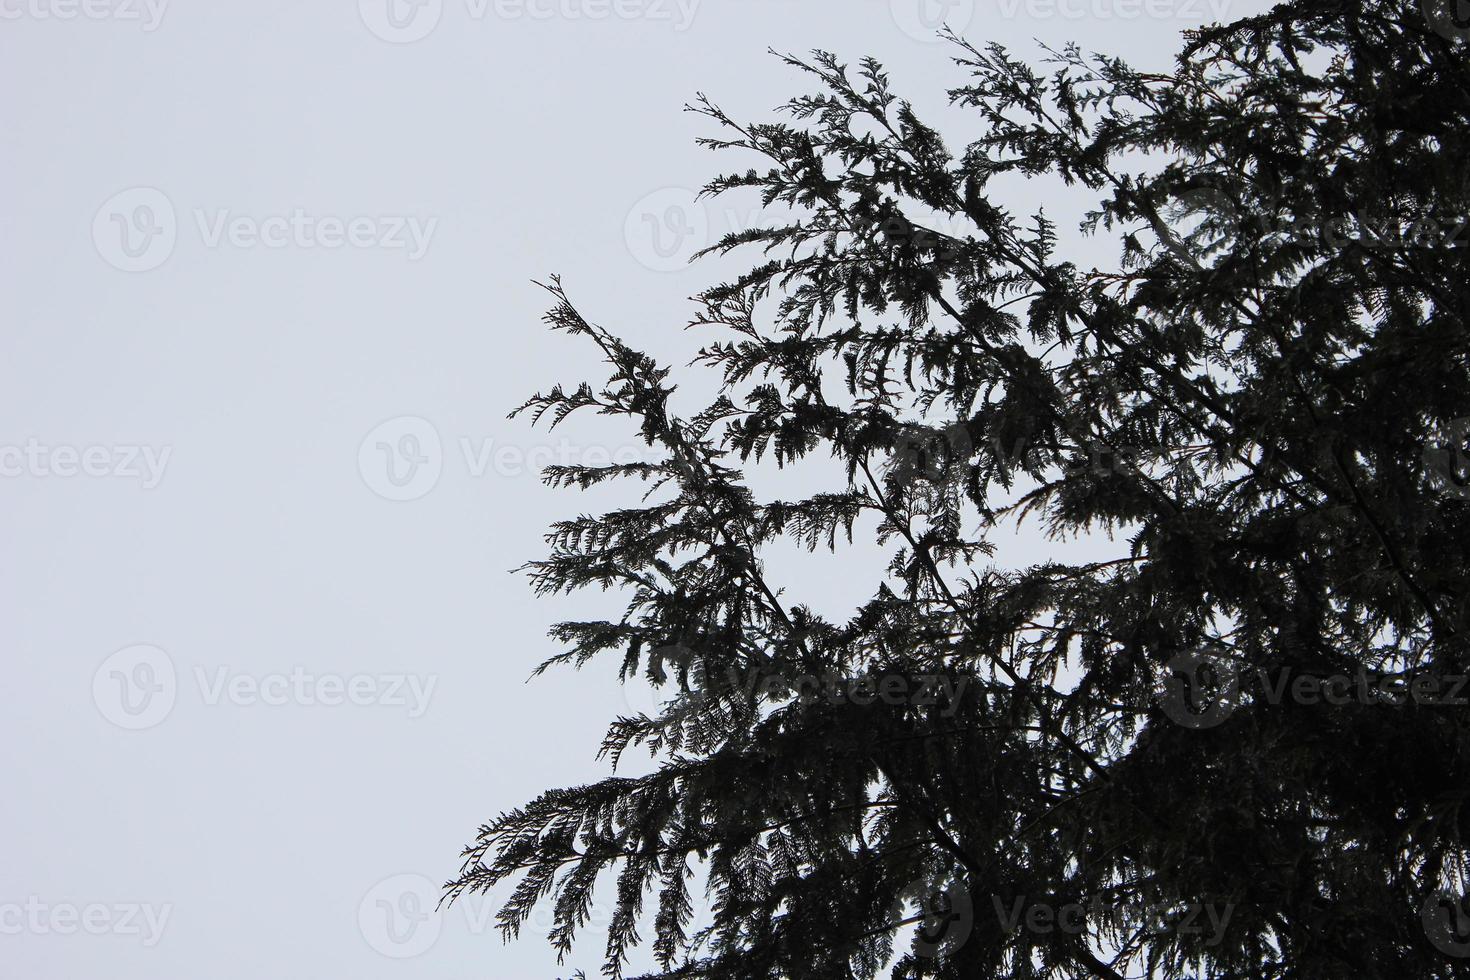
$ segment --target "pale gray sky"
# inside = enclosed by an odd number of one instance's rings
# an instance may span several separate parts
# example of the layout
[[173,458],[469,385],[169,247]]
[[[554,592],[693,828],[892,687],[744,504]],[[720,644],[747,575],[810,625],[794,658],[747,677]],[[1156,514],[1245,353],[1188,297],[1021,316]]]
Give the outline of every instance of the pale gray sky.
[[[540,553],[545,524],[598,503],[541,487],[534,472],[551,459],[601,460],[641,450],[614,426],[582,423],[548,436],[504,415],[539,386],[602,376],[590,350],[539,325],[546,297],[529,282],[558,271],[586,314],[657,353],[687,357],[688,296],[713,280],[720,266],[682,267],[689,251],[755,216],[725,202],[693,208],[688,191],[725,164],[693,144],[709,122],[679,110],[702,89],[740,118],[759,117],[808,85],[765,53],[767,47],[884,59],[899,91],[932,108],[961,77],[932,36],[943,14],[972,40],[1006,42],[1024,54],[1072,40],[1162,68],[1186,27],[1260,11],[1261,0],[600,0],[214,0],[0,0],[5,260],[0,266],[0,593],[6,629],[0,704],[0,959],[5,977],[241,980],[268,977],[550,978],[601,963],[597,931],[560,972],[540,933],[503,948],[486,902],[423,917],[478,823],[550,786],[590,781],[606,770],[592,758],[607,720],[625,704],[608,667],[522,682],[553,649],[543,632],[555,620],[608,607],[594,596],[538,601],[509,569]],[[820,577],[787,567],[803,601],[840,606],[874,585],[829,563]],[[1048,547],[1032,535],[1005,557],[1035,561]],[[956,146],[967,136],[963,114],[940,111]],[[1081,259],[1112,261],[1111,241]]]

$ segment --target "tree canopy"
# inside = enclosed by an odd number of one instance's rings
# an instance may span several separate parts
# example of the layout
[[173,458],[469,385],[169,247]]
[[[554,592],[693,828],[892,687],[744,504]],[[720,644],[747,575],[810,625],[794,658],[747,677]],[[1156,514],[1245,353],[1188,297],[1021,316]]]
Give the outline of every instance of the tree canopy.
[[[736,978],[1021,977],[1402,978],[1470,975],[1464,899],[1470,786],[1470,711],[1458,691],[1470,656],[1470,332],[1469,50],[1454,1],[1296,0],[1258,16],[1188,34],[1170,72],[1152,73],[1070,46],[1033,61],[951,35],[959,132],[929,128],[875,60],[780,56],[812,88],[771,121],[743,122],[703,96],[693,106],[715,129],[707,143],[735,166],[708,183],[708,194],[759,192],[773,220],[721,240],[712,251],[757,256],[748,272],[699,295],[695,323],[713,338],[680,376],[584,316],[555,279],[548,323],[601,348],[610,377],[534,396],[521,410],[553,426],[582,410],[623,417],[666,461],[548,469],[556,488],[633,480],[628,506],[555,524],[528,573],[540,593],[616,588],[628,601],[619,619],[558,623],[550,665],[602,665],[657,687],[659,712],[612,720],[601,750],[614,765],[633,747],[654,753],[652,772],[550,791],[482,826],[448,895],[510,887],[499,924],[513,938],[540,901],[554,908],[553,945],[568,953],[600,886],[615,897],[603,972],[620,977],[631,950],[647,939],[666,976]],[[782,538],[840,553],[859,535],[889,550],[867,599],[845,619],[826,619],[767,570],[768,548]],[[1046,214],[1016,215],[994,201],[993,185],[1016,176],[1084,187],[1096,200],[1082,230],[1117,246],[1109,269],[1069,261]],[[997,534],[1021,520],[1058,536],[1111,535],[1111,559],[1005,567],[991,559]],[[748,469],[830,459],[831,486],[797,500],[760,499]],[[692,889],[709,888],[710,925],[691,929]],[[708,389],[700,410],[677,416],[670,401]]]

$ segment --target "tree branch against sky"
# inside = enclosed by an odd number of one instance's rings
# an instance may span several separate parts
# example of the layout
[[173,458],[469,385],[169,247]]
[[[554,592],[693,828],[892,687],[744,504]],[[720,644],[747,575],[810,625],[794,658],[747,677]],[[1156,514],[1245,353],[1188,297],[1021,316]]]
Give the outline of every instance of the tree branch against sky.
[[[557,523],[527,571],[539,594],[614,589],[627,604],[619,618],[556,624],[550,665],[588,666],[656,687],[660,710],[613,720],[600,750],[619,772],[591,785],[552,790],[482,826],[446,895],[503,891],[502,933],[515,938],[539,902],[555,910],[551,941],[572,962],[597,889],[615,895],[603,972],[619,977],[637,946],[649,944],[666,977],[1016,977],[1400,978],[1470,976],[1466,850],[1470,509],[1469,47],[1454,4],[1297,0],[1264,15],[1186,35],[1173,71],[1151,74],[1076,46],[1022,55],[951,34],[949,99],[961,122],[931,129],[874,60],[776,55],[807,90],[772,119],[746,121],[704,95],[694,101],[729,172],[708,182],[708,195],[758,193],[772,219],[709,250],[748,258],[749,271],[698,296],[694,327],[709,338],[695,363],[675,370],[634,349],[553,278],[547,324],[601,350],[607,380],[551,389],[521,406],[531,421],[557,427],[588,411],[621,418],[667,461],[549,468],[547,484],[576,490],[622,480],[624,505]],[[843,617],[822,616],[771,553],[783,539],[817,552],[886,549],[866,600]],[[1061,180],[1094,196],[1082,230],[1116,247],[1107,269],[1069,262],[1054,218],[1002,208],[992,188],[1013,179]],[[997,538],[1018,522],[1113,543],[1113,554],[1084,564],[1046,555],[1017,568],[993,560]],[[793,500],[765,499],[755,472],[822,462],[830,483]],[[652,753],[652,771],[627,774],[635,747]],[[704,883],[713,914],[689,928]]]

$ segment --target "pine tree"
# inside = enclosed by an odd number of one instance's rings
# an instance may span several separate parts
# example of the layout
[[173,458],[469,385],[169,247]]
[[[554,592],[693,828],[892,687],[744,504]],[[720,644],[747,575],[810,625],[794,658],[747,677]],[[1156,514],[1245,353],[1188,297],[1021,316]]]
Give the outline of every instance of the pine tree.
[[[514,883],[498,922],[510,939],[542,900],[554,906],[553,945],[568,953],[599,885],[616,896],[603,973],[616,978],[645,931],[665,976],[734,978],[1001,977],[1419,978],[1470,975],[1463,905],[1470,790],[1470,710],[1463,705],[1470,609],[1470,264],[1470,51],[1450,1],[1294,0],[1264,15],[1188,34],[1171,73],[1142,73],[1113,57],[1044,49],[1035,65],[951,35],[958,85],[948,95],[973,126],[959,148],[921,121],[875,60],[779,56],[814,87],[773,122],[742,123],[703,96],[692,107],[718,129],[708,145],[747,166],[712,180],[708,194],[755,190],[781,219],[725,238],[712,251],[760,253],[750,272],[701,294],[695,324],[714,333],[678,390],[719,389],[698,413],[673,414],[671,370],[584,317],[555,279],[548,324],[601,348],[609,380],[535,396],[521,410],[554,426],[580,410],[625,417],[665,462],[550,468],[556,488],[634,480],[630,507],[555,524],[546,557],[526,566],[539,593],[617,588],[629,601],[621,619],[557,624],[558,653],[540,666],[614,661],[659,690],[659,715],[614,719],[601,749],[614,768],[632,747],[654,754],[653,772],[550,791],[480,828],[448,897]],[[832,622],[773,584],[763,557],[779,538],[838,552],[873,530],[892,561],[848,619]],[[988,185],[1013,175],[1084,186],[1097,200],[1083,230],[1118,242],[1116,268],[1084,270],[1060,254],[1057,229],[1043,213],[1018,217],[992,201]],[[990,560],[995,534],[1021,520],[1058,537],[1110,533],[1118,553],[1108,561],[1001,567]],[[747,470],[831,459],[832,485],[801,500],[759,500]],[[691,931],[692,888],[708,886],[714,924]]]

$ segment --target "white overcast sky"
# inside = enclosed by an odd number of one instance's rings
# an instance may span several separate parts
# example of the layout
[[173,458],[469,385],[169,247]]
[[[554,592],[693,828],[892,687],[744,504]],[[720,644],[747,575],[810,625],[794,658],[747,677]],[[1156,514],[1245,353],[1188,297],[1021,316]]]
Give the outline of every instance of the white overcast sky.
[[[640,450],[614,425],[574,424],[550,436],[504,415],[537,388],[601,376],[588,348],[539,324],[546,298],[530,281],[558,272],[586,314],[648,349],[687,358],[689,297],[719,270],[681,264],[692,249],[754,217],[731,203],[691,209],[688,191],[728,164],[693,143],[710,125],[680,108],[702,90],[739,118],[759,118],[808,84],[764,52],[824,49],[886,61],[899,92],[940,111],[956,148],[970,135],[963,114],[942,111],[944,89],[962,78],[932,35],[943,16],[975,42],[998,40],[1026,55],[1071,41],[1164,68],[1184,28],[1259,12],[1261,0],[758,0],[151,0],[0,0],[1,166],[0,605],[4,620],[0,720],[0,976],[31,979],[240,980],[269,977],[553,978],[600,965],[597,934],[560,971],[539,927],[510,948],[491,929],[493,909],[477,900],[433,919],[424,914],[478,824],[550,787],[590,781],[607,771],[593,757],[607,719],[624,707],[611,665],[523,682],[553,649],[543,632],[554,620],[614,609],[603,596],[538,601],[511,568],[541,553],[544,525],[598,504],[542,488],[534,472],[550,458],[600,460]],[[777,572],[799,600],[833,611],[871,592],[873,580],[795,557]],[[1067,210],[1085,197],[1035,194],[1013,203]],[[1005,557],[1037,561],[1051,548],[1033,534]],[[1078,253],[1083,265],[1115,258],[1109,241]]]

